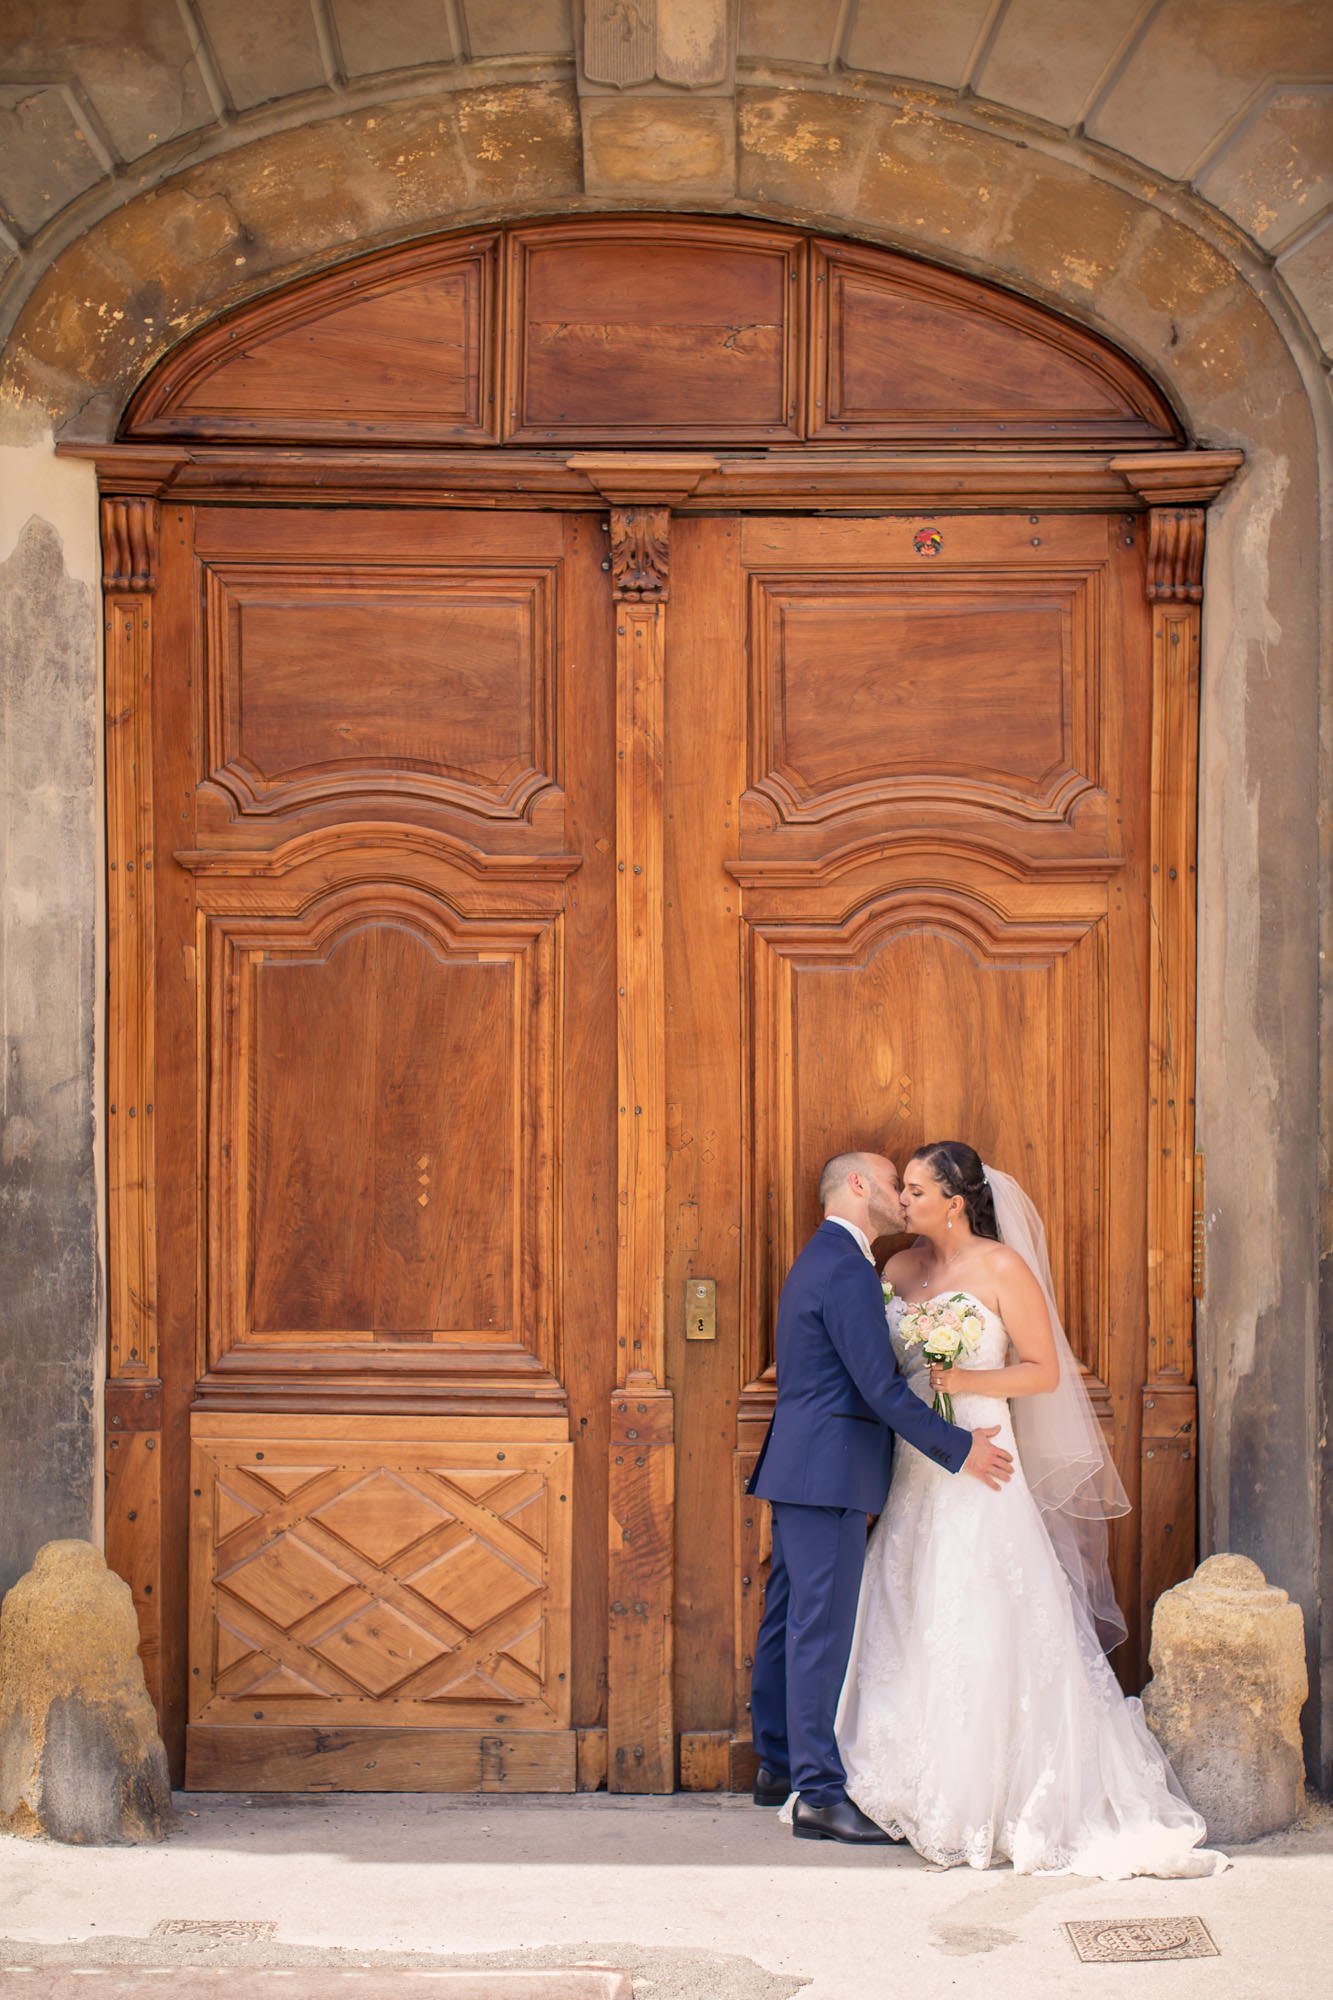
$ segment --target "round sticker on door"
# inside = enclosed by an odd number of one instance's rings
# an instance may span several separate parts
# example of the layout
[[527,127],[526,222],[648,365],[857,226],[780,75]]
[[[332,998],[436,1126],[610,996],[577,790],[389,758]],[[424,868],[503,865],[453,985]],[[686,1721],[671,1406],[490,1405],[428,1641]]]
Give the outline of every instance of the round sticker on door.
[[916,532],[913,539],[913,544],[918,555],[928,558],[936,557],[942,548],[943,538],[942,533],[937,527],[923,527]]

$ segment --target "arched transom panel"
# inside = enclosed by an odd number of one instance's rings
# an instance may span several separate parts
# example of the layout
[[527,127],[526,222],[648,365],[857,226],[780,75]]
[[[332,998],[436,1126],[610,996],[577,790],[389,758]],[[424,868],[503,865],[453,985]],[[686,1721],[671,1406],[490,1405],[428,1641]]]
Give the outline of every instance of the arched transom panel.
[[173,352],[138,391],[121,434],[131,440],[560,445],[564,442],[787,444],[849,442],[1137,447],[1176,443],[1180,430],[1160,393],[1127,359],[1093,336],[1005,292],[890,252],[736,220],[635,216],[541,223],[429,241],[339,267],[214,323]]

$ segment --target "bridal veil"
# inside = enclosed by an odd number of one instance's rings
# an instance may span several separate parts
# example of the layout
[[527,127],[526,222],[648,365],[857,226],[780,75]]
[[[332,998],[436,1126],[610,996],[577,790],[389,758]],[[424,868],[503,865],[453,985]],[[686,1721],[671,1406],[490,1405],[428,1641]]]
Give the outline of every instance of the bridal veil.
[[1013,1428],[1024,1475],[1054,1549],[1074,1593],[1107,1651],[1125,1638],[1127,1628],[1114,1595],[1107,1553],[1107,1521],[1130,1512],[1130,1503],[1107,1447],[1057,1310],[1044,1228],[1038,1211],[1020,1185],[1008,1174],[986,1165],[1001,1240],[1023,1258],[1037,1279],[1048,1308],[1059,1362],[1059,1382],[1053,1393],[1015,1398],[1011,1406]]

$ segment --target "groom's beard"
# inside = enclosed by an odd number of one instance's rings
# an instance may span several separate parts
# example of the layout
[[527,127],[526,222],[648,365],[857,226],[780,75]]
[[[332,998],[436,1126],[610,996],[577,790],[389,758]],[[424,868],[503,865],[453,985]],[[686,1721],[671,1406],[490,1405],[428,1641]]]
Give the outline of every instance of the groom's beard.
[[873,1241],[882,1238],[898,1236],[904,1233],[906,1228],[905,1219],[901,1207],[895,1203],[892,1210],[872,1210],[869,1218],[871,1227],[868,1233]]

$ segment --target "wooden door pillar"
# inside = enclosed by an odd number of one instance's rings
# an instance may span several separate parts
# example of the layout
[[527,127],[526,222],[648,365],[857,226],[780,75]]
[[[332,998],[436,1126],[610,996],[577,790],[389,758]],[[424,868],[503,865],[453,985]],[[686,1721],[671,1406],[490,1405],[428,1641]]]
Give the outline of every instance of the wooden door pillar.
[[705,455],[581,454],[570,465],[587,476],[610,505],[608,529],[615,623],[616,698],[617,1070],[618,1083],[616,1380],[610,1424],[607,1784],[611,1792],[669,1793],[675,1789],[674,1659],[674,1406],[665,1364],[665,1256],[666,1134],[663,793],[664,685],[670,588],[670,505],[688,495],[717,461]]
[[1195,1151],[1195,934],[1200,643],[1206,510],[1242,463],[1241,454],[1221,451],[1119,458],[1110,462],[1149,505],[1145,591],[1152,608],[1152,685],[1147,1195],[1148,1214],[1147,1343],[1141,1430],[1140,1668],[1145,1674],[1153,1603],[1160,1594],[1192,1572],[1196,1553],[1198,1440],[1193,1300],[1202,1293],[1201,1241],[1196,1244],[1196,1214],[1202,1210],[1202,1161]]
[[151,701],[152,612],[157,570],[158,502],[153,496],[116,494],[101,501],[109,851],[107,857],[109,982],[113,994],[133,997],[114,1017],[108,1050],[108,1181],[110,1344],[105,1399],[106,1455],[106,1554],[110,1567],[131,1584],[139,1622],[147,1687],[162,1714],[162,1603],[160,1534],[163,1440],[158,1348],[154,1134],[155,962]]

